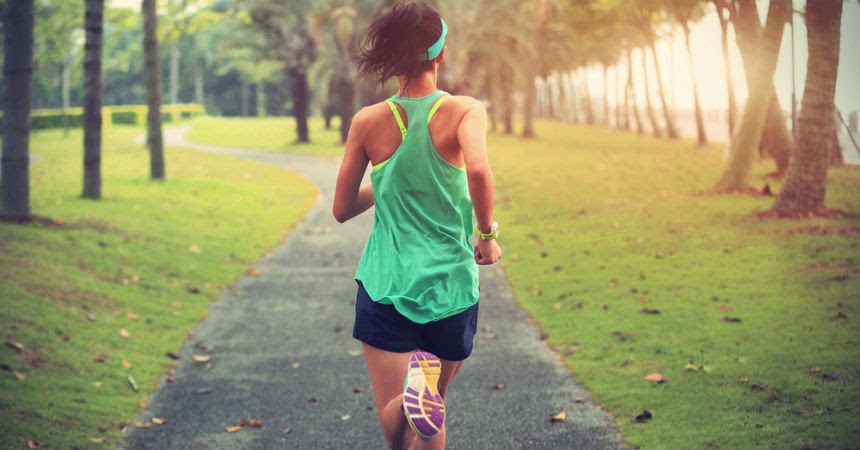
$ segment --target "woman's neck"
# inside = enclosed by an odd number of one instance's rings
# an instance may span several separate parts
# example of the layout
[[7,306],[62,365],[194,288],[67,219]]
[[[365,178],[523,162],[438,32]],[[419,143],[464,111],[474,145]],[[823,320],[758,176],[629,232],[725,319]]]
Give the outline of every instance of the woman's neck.
[[409,81],[408,90],[404,91],[406,79],[406,75],[398,75],[398,81],[399,87],[397,95],[403,97],[409,97],[416,98],[423,97],[437,91],[437,71],[435,66],[433,70],[428,70],[416,76]]

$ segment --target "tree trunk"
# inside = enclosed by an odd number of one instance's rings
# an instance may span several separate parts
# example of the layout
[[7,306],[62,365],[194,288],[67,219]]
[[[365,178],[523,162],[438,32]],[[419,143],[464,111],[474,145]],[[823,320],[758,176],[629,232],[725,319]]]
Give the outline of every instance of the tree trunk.
[[785,184],[772,209],[776,214],[795,216],[824,211],[827,175],[835,123],[834,118],[834,99],[839,60],[840,30],[842,11],[842,0],[818,0],[808,2],[806,15],[809,55],[802,105],[798,120],[798,141],[797,150],[789,166]]
[[350,77],[343,77],[337,83],[337,94],[336,98],[338,114],[340,118],[341,126],[340,125],[341,142],[345,144],[351,124],[352,117],[355,113],[354,109],[355,87],[354,83]]
[[629,115],[629,103],[627,103],[626,98],[622,103],[622,90],[620,78],[620,61],[614,66],[615,82],[615,106],[616,128],[626,130],[630,130]]
[[725,7],[721,0],[713,0],[717,9],[721,30],[721,38],[722,52],[725,70],[726,85],[728,100],[728,128],[729,140],[733,136],[734,132],[735,123],[737,119],[737,102],[734,89],[734,84],[731,69],[731,64],[729,56],[728,35],[728,20],[724,15],[724,11]]
[[72,70],[71,71],[72,57],[71,51],[64,58],[62,70],[61,105],[63,120],[64,137],[67,137],[69,132],[69,123],[68,110],[70,106],[70,89]]
[[691,69],[690,72],[691,76],[695,111],[695,116],[697,131],[698,145],[703,146],[707,145],[707,139],[704,125],[704,121],[701,107],[699,99],[697,80],[693,69],[694,65],[690,42],[690,31],[686,22],[681,25],[684,33],[686,48]]
[[594,125],[596,121],[595,119],[590,91],[590,87],[588,81],[588,72],[587,68],[583,68],[582,87],[582,92],[581,96],[582,100],[586,125]]
[[195,102],[200,105],[205,107],[204,77],[204,73],[202,63],[198,62],[194,68],[194,82]]
[[[179,46],[179,42],[177,41],[171,46],[170,53],[170,66],[169,70],[170,84],[170,89],[169,94],[170,104],[178,104],[179,102],[178,96],[179,90],[179,81],[180,59],[181,56]],[[172,118],[173,122],[177,121],[177,118]]]
[[165,180],[165,166],[163,146],[161,107],[161,78],[157,34],[156,0],[142,0],[142,13],[144,17],[144,80],[145,80],[148,111],[147,116],[147,144],[150,150],[150,179],[155,180]]
[[720,178],[713,189],[717,192],[730,192],[747,188],[747,182],[761,138],[771,94],[771,87],[783,31],[788,14],[791,14],[791,0],[772,0],[769,7],[767,23],[764,33],[759,41],[756,57],[757,63],[753,71],[754,76],[749,88],[749,95],[737,135],[732,141],[730,151],[729,160]]
[[[775,88],[772,81],[767,87],[772,104],[767,109],[766,125],[762,131],[763,135],[759,141],[762,155],[768,155],[774,158],[779,175],[786,172],[794,146],[793,137],[786,124],[785,116],[779,106]],[[732,20],[736,34],[736,39],[744,64],[744,69],[748,87],[753,85],[755,76],[754,69],[758,63],[757,54],[762,28],[755,0],[736,0],[737,8]],[[734,127],[738,127],[737,120]]]
[[645,85],[645,93],[646,111],[650,123],[652,127],[652,131],[655,137],[659,138],[662,137],[662,128],[656,117],[650,98],[649,76],[647,68],[647,52],[642,48],[642,67]]
[[575,77],[572,73],[566,72],[563,75],[563,79],[568,91],[569,95],[568,101],[569,109],[571,112],[571,118],[576,123],[580,123],[579,109],[578,109]]
[[291,90],[293,102],[293,114],[296,121],[296,128],[297,138],[295,143],[310,143],[308,124],[309,106],[309,100],[310,94],[305,71],[297,69],[290,69],[289,73]]
[[500,78],[502,102],[502,117],[504,129],[503,133],[509,135],[513,134],[513,106],[514,76],[512,68],[506,65],[505,64],[500,72]]
[[101,112],[103,100],[102,81],[103,18],[104,8],[104,0],[86,0],[86,8],[85,21],[86,35],[84,73],[84,97],[83,101],[84,117],[84,153],[83,198],[101,199],[101,150],[102,116]]
[[644,134],[644,128],[639,112],[636,97],[635,83],[633,73],[632,49],[628,49],[627,54],[628,62],[627,66],[628,68],[627,83],[625,91],[625,99],[629,98],[632,104],[632,110],[638,134]]
[[[761,142],[759,146],[763,156],[769,156],[773,159],[777,167],[776,176],[781,178],[786,172],[788,168],[794,143],[793,137],[785,123],[785,117],[778,101],[775,91],[773,91],[768,105],[768,109],[762,134]],[[769,89],[773,89],[772,83]]]
[[610,112],[608,96],[609,92],[608,79],[608,67],[604,64],[602,64],[603,90],[603,102],[602,121],[602,125],[606,126],[610,126]]
[[255,86],[256,90],[256,116],[261,118],[267,116],[266,107],[265,82],[257,82]]
[[676,139],[680,137],[676,127],[670,110],[667,102],[659,64],[659,60],[656,51],[655,45],[652,39],[649,46],[652,54],[658,86],[658,91],[662,107],[666,129],[667,135],[670,139]]
[[524,81],[523,87],[524,91],[524,98],[523,111],[524,119],[523,130],[521,136],[524,138],[536,138],[533,125],[536,89],[535,82],[535,78],[532,71],[530,69],[529,74]]
[[34,42],[34,0],[14,0],[6,3],[4,22],[3,104],[2,135],[2,158],[0,158],[0,193],[2,197],[0,216],[9,220],[24,221],[31,219],[29,179],[29,143]]

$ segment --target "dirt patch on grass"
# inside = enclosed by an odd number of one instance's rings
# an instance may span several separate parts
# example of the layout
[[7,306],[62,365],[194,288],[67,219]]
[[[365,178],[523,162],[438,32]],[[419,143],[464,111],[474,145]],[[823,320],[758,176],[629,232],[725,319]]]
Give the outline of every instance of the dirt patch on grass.
[[798,267],[797,271],[801,273],[808,273],[819,272],[827,270],[835,270],[847,273],[853,271],[854,267],[849,264],[839,263],[840,264],[832,263],[827,263],[817,262],[815,263]]
[[90,308],[97,307],[106,307],[112,304],[113,298],[100,296],[86,292],[78,291],[69,291],[61,289],[51,288],[36,286],[30,286],[25,289],[31,293],[50,299],[54,303],[69,306],[86,306]]

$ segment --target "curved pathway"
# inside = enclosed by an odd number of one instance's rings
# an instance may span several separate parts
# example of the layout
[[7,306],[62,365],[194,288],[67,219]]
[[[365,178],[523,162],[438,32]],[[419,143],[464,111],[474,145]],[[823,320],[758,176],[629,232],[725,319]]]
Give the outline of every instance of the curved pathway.
[[[335,222],[330,213],[338,161],[310,156],[213,147],[189,143],[184,138],[187,128],[166,128],[166,145],[251,159],[279,166],[304,174],[321,189],[317,205],[281,246],[257,264],[260,276],[245,276],[213,303],[207,318],[194,330],[180,354],[182,361],[172,382],[166,382],[150,400],[147,411],[138,421],[147,422],[153,417],[166,418],[169,422],[144,428],[131,428],[120,449],[149,449],[236,450],[247,449],[385,449],[360,344],[350,337],[356,284],[351,278],[373,220],[369,213],[342,225]],[[623,449],[621,439],[604,412],[591,402],[582,402],[588,395],[540,338],[540,334],[516,302],[500,267],[481,268],[482,292],[479,331],[472,354],[448,392],[448,449]],[[261,421],[261,427],[247,426],[236,432],[225,431],[243,419]],[[566,421],[552,423],[549,416],[565,409]],[[195,362],[192,356],[205,354],[208,347],[209,362]]]

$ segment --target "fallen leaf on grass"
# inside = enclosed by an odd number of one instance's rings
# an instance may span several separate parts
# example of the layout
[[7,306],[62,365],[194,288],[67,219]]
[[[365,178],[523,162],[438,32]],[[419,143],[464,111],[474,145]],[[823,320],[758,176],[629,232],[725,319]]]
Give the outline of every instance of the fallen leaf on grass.
[[642,414],[639,415],[635,417],[636,422],[641,423],[646,423],[653,417],[651,413],[647,410],[644,410]]
[[10,340],[7,340],[6,343],[7,346],[14,349],[19,353],[21,353],[24,351],[24,347],[21,343],[14,341]]
[[127,369],[131,369],[132,368],[132,364],[126,360],[122,360],[121,364],[123,368]]
[[42,446],[42,444],[38,442],[34,441],[28,441],[28,448],[33,449],[40,449]]
[[650,315],[658,315],[662,312],[661,311],[656,309],[642,308],[639,312],[643,314]]
[[247,275],[254,277],[258,277],[262,275],[262,272],[258,269],[255,268],[250,270],[247,273]]
[[103,437],[95,438],[90,437],[89,440],[95,443],[103,443],[105,442],[107,438],[106,436],[101,436]]
[[661,373],[657,372],[646,375],[644,378],[645,381],[648,381],[658,383],[664,383],[668,380],[663,377]]
[[18,381],[22,381],[26,380],[27,376],[25,374],[15,371],[17,372],[14,372],[16,379],[20,380]]
[[550,421],[551,423],[562,422],[566,420],[566,411],[567,410],[563,409],[561,411],[556,414],[550,416]]
[[291,433],[293,431],[291,427],[286,427],[282,432],[283,435],[287,435]]
[[506,387],[506,385],[502,383],[498,383],[500,384],[496,384],[494,387],[495,390],[504,390]]
[[749,382],[749,378],[747,377],[742,377],[738,379],[738,383],[741,384],[747,383]]
[[226,431],[229,433],[234,433],[240,431],[242,428],[242,426],[237,426],[230,426],[226,427]]
[[722,312],[726,312],[730,311],[734,309],[732,306],[725,305],[721,305],[718,309]]
[[127,330],[124,328],[122,329],[121,329],[119,333],[121,337],[127,339],[131,337],[131,333]]
[[175,353],[171,352],[168,352],[164,355],[171,359],[176,360],[180,360],[181,358],[180,356]]
[[720,320],[724,322],[731,323],[737,323],[742,322],[742,319],[737,317],[723,316]]
[[684,368],[687,371],[697,371],[698,369],[699,368],[695,365],[690,363],[687,363]]
[[151,427],[152,423],[150,422],[134,422],[133,425],[134,427],[142,429],[146,429]]
[[810,374],[811,373],[817,373],[821,372],[821,368],[819,367],[813,367],[809,369]]
[[309,403],[320,403],[322,400],[322,398],[320,397],[310,397],[308,400]]
[[106,360],[107,359],[107,355],[105,355],[101,354],[94,357],[94,361],[100,363],[104,363]]
[[129,312],[126,316],[129,320],[137,320],[139,319],[139,315],[138,314],[133,312]]
[[138,392],[139,388],[134,378],[131,374],[128,374],[127,380],[128,378],[129,383],[134,390]]

